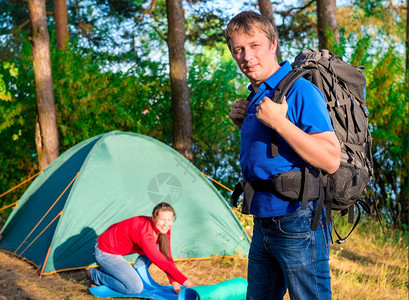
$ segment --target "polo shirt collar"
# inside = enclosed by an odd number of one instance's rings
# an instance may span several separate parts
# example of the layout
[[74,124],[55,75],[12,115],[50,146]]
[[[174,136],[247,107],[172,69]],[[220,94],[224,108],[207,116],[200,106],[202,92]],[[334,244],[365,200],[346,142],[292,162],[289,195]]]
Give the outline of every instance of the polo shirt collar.
[[[281,81],[292,69],[291,64],[287,61],[286,61],[279,63],[280,67],[275,73],[262,83],[262,85],[264,84],[268,86],[269,88],[274,89],[276,88]],[[248,87],[248,89],[254,94],[254,90],[250,83]],[[261,86],[261,84],[259,88],[260,90]]]

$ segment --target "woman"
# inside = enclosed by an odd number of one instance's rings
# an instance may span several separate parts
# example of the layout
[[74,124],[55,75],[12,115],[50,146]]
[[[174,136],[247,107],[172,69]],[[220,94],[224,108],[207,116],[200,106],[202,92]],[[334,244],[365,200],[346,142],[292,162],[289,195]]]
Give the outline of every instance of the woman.
[[[116,291],[126,294],[133,294],[140,293],[143,289],[143,282],[134,268],[144,264],[147,260],[152,262],[167,274],[169,280],[177,294],[181,291],[181,285],[188,287],[196,286],[177,269],[173,261],[170,248],[170,230],[176,217],[175,210],[167,203],[163,202],[154,207],[152,217],[144,216],[138,216],[127,219],[112,225],[103,233],[99,236],[95,245],[95,251],[94,255],[99,268],[90,269],[90,278],[98,285],[105,285]],[[137,253],[140,255],[134,266],[130,265],[122,255]]]

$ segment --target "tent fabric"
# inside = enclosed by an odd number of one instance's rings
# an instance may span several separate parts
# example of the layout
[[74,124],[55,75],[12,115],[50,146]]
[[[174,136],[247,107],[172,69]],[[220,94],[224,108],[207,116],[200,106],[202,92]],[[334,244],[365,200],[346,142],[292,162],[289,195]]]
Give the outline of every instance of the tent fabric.
[[[198,258],[228,255],[247,256],[250,240],[226,201],[196,167],[172,148],[151,137],[129,132],[112,131],[86,140],[69,149],[61,155],[41,174],[32,183],[18,202],[18,206],[10,215],[1,232],[0,248],[30,260],[45,274],[95,265],[93,254],[93,247],[96,237],[108,228],[111,224],[136,215],[150,215],[154,206],[163,200],[173,206],[177,214],[177,218],[172,229],[172,253],[175,259]],[[128,255],[127,260],[133,262],[138,255]]]

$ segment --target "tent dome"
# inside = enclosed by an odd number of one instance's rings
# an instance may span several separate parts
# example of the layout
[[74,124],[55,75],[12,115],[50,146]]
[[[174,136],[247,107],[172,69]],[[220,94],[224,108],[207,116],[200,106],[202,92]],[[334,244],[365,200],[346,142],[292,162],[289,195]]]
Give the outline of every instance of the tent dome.
[[[158,203],[164,201],[172,205],[176,212],[177,218],[172,229],[172,254],[175,259],[198,258],[226,255],[247,255],[249,247],[249,239],[232,210],[214,187],[201,173],[197,168],[172,148],[150,137],[128,132],[114,131],[96,136],[79,143],[62,154],[41,174],[32,183],[18,202],[18,207],[12,211],[1,232],[0,248],[30,260],[45,274],[71,269],[87,267],[95,264],[93,256],[93,247],[96,238],[112,224],[136,215],[150,215],[154,206]],[[135,260],[137,254],[125,257],[130,261]]]

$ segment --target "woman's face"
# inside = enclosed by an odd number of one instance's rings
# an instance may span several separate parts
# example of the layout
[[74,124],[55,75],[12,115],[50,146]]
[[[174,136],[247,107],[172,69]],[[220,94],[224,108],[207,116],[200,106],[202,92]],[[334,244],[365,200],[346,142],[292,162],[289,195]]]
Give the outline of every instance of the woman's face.
[[160,233],[165,234],[170,230],[173,225],[174,220],[174,216],[173,212],[169,211],[162,211],[164,210],[160,211],[159,212],[156,217],[153,217],[153,222],[156,228]]

